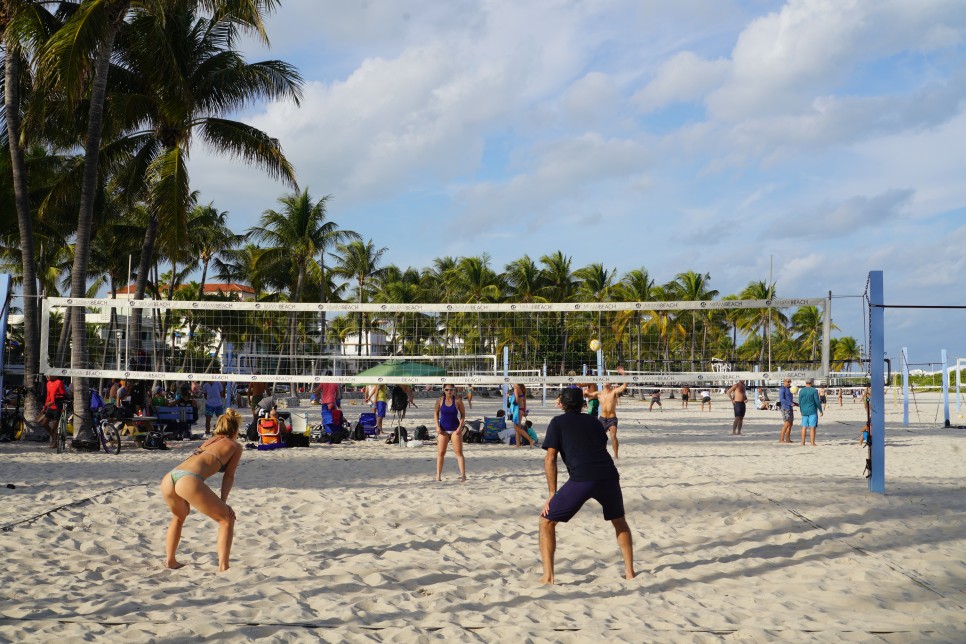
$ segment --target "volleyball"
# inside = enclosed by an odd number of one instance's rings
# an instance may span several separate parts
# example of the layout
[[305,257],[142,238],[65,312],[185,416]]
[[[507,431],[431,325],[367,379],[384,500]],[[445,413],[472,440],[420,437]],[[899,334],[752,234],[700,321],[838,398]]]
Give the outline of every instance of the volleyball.
[[590,349],[595,352],[599,350],[600,350],[601,346],[600,340],[596,339],[592,339],[590,342]]
[[793,395],[798,393],[798,389],[800,389],[796,386],[792,386],[790,389],[790,390]]

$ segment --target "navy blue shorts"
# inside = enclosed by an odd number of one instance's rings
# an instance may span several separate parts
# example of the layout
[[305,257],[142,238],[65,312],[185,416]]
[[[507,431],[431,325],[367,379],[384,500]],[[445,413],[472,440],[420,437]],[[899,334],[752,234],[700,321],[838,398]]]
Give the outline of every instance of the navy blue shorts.
[[576,481],[570,480],[560,488],[550,502],[548,513],[545,518],[550,521],[559,522],[567,522],[579,511],[586,501],[592,498],[599,502],[603,509],[604,520],[613,520],[625,516],[622,494],[618,478],[598,481]]

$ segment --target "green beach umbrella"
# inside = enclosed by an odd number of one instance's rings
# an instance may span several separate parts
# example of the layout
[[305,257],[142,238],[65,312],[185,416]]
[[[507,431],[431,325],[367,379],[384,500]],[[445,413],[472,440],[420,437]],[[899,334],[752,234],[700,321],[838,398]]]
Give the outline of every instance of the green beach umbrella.
[[390,360],[365,370],[356,375],[359,382],[375,383],[379,384],[395,377],[430,377],[446,375],[446,370],[440,367],[424,363],[399,360]]

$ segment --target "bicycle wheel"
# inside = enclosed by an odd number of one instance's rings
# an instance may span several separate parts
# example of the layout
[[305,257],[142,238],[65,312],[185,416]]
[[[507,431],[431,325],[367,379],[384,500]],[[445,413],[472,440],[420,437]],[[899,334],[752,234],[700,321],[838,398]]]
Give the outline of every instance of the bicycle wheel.
[[13,433],[13,440],[16,441],[23,439],[25,432],[25,426],[24,419],[21,417],[15,421],[16,423]]
[[56,444],[56,451],[58,454],[63,453],[66,449],[67,430],[66,423],[66,416],[62,414],[61,418],[58,423],[58,432]]
[[110,454],[118,454],[121,450],[121,438],[118,430],[111,422],[103,421],[100,426],[102,444],[106,452]]

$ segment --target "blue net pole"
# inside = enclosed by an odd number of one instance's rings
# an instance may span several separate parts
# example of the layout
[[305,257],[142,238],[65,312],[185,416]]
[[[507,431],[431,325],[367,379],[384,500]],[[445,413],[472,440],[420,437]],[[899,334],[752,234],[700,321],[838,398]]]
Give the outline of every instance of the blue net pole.
[[903,388],[903,426],[909,426],[909,384],[908,351],[907,347],[902,347],[901,353]]
[[883,296],[883,271],[871,271],[870,275],[869,292],[870,318],[870,357],[871,399],[870,403],[872,439],[871,457],[872,461],[871,474],[869,481],[869,490],[874,493],[885,494],[884,441],[885,437],[884,406],[885,402],[884,389],[884,321]]
[[949,374],[947,360],[947,353],[946,349],[941,350],[942,374],[942,382],[944,409],[944,426],[949,428],[950,424],[949,386]]

